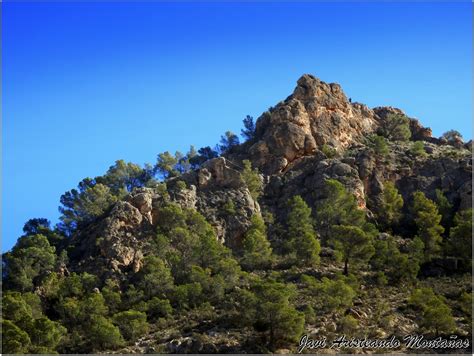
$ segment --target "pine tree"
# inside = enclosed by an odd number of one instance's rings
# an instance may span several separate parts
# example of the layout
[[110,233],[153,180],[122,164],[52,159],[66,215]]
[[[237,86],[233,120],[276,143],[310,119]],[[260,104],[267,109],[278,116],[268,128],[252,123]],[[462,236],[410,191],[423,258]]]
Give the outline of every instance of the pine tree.
[[251,224],[245,236],[243,243],[243,250],[244,252],[242,260],[242,265],[249,269],[255,269],[268,267],[271,263],[271,258],[272,250],[266,236],[266,229],[264,221],[259,215],[256,214],[251,217]]
[[21,329],[13,322],[2,318],[1,340],[2,338],[2,352],[6,354],[25,354],[29,352],[30,345],[31,341],[27,333]]
[[348,284],[343,276],[340,276],[336,279],[328,279],[327,277],[323,277],[321,281],[317,281],[313,276],[303,275],[301,278],[302,283],[306,285],[310,293],[314,298],[316,302],[315,308],[327,311],[336,311],[340,312],[353,305],[353,300],[357,294],[353,288]]
[[388,146],[386,140],[383,136],[377,135],[376,135],[372,137],[372,141],[371,143],[374,150],[376,154],[385,157],[389,152]]
[[467,210],[458,211],[454,218],[454,225],[451,229],[449,239],[447,243],[448,247],[448,252],[450,255],[465,261],[472,261],[472,209],[465,209]]
[[152,176],[146,173],[139,165],[132,163],[127,163],[123,160],[117,160],[114,165],[110,167],[104,176],[96,178],[96,182],[108,186],[115,195],[120,195],[123,191],[127,192],[131,192],[134,188],[143,186]]
[[395,240],[392,236],[389,236],[383,240],[378,238],[374,243],[375,252],[370,262],[373,268],[377,271],[383,272],[393,282],[397,282],[404,281],[411,282],[415,280],[419,270],[420,263],[423,258],[423,244],[419,238],[412,240],[408,247],[409,254],[400,252],[397,244]]
[[448,231],[452,223],[453,213],[453,207],[441,189],[436,189],[435,192],[436,198],[435,196],[435,201],[438,207],[439,212],[442,216],[441,224]]
[[178,176],[180,174],[176,168],[178,162],[178,158],[174,155],[167,151],[162,153],[158,154],[157,158],[157,162],[155,167],[156,171],[160,174],[163,179],[166,179],[172,177]]
[[303,332],[305,318],[303,313],[299,312],[291,305],[290,300],[294,294],[294,290],[282,283],[274,282],[261,282],[256,287],[256,295],[258,300],[257,304],[256,319],[256,323],[260,329],[268,331],[269,337],[269,346],[272,351],[280,344],[286,341],[292,342],[296,342]]
[[359,208],[356,200],[353,194],[349,193],[339,181],[332,179],[326,179],[324,191],[325,196],[316,208],[316,226],[321,236],[321,240],[324,246],[331,235],[333,226],[340,225],[347,225],[363,227],[366,223],[365,212]]
[[462,142],[463,140],[462,134],[459,131],[455,130],[450,130],[446,132],[441,136],[441,137],[446,140],[451,144],[459,142],[459,141]]
[[149,328],[147,321],[146,314],[135,310],[128,310],[116,314],[113,316],[113,320],[114,324],[118,327],[123,337],[127,340],[131,341],[135,341],[137,338],[146,334]]
[[252,116],[247,115],[243,120],[244,127],[245,128],[241,130],[241,133],[242,137],[246,140],[251,140],[255,135],[255,129],[256,129],[254,120]]
[[445,302],[445,299],[441,296],[435,294],[431,288],[422,288],[420,289],[416,289],[409,298],[409,304],[421,311],[420,316],[420,324],[425,330],[434,332],[437,337],[441,333],[450,333],[455,330],[456,326],[451,310]]
[[320,245],[313,227],[311,215],[311,210],[301,197],[302,196],[295,196],[289,200],[289,211],[287,219],[289,241],[292,249],[296,254],[299,263],[309,266],[313,266],[319,263]]
[[407,141],[411,136],[411,132],[409,126],[409,118],[402,114],[398,114],[392,113],[385,118],[381,130],[383,135],[390,140],[395,141]]
[[335,226],[333,229],[333,235],[329,242],[333,247],[338,255],[344,262],[344,274],[348,276],[349,270],[349,262],[363,263],[368,261],[374,253],[374,249],[371,237],[360,228],[356,226],[350,226],[345,225],[341,226]]
[[123,337],[121,336],[120,331],[116,326],[114,326],[110,320],[103,316],[95,315],[91,317],[90,322],[85,330],[87,339],[88,339],[90,349],[94,351],[97,350],[109,349],[114,349],[120,346],[124,343]]
[[410,149],[410,153],[414,156],[423,158],[427,156],[427,154],[424,147],[424,143],[421,141],[415,141]]
[[383,225],[389,227],[397,223],[400,219],[402,215],[401,211],[404,202],[402,197],[395,186],[393,182],[387,182],[384,184],[384,188],[381,199],[382,203],[377,213],[377,214]]
[[72,189],[61,196],[60,201],[61,205],[58,210],[62,213],[60,218],[61,222],[59,227],[61,231],[68,235],[72,234],[78,226],[89,223],[106,212],[109,207],[118,200],[119,196],[115,195],[113,191],[108,186],[101,183],[97,183],[95,179],[85,178],[78,185],[78,190]]
[[237,135],[230,131],[226,131],[224,135],[221,138],[219,146],[219,149],[221,153],[225,153],[229,151],[240,143]]
[[415,192],[413,195],[412,211],[417,228],[417,233],[423,242],[424,244],[424,257],[425,261],[429,261],[441,251],[442,233],[444,232],[444,228],[440,224],[442,218],[438,211],[436,204],[425,196],[423,192]]
[[244,182],[249,190],[251,195],[256,201],[262,192],[262,181],[258,172],[258,169],[256,168],[252,170],[251,162],[248,160],[244,160],[242,161],[244,168],[241,173],[241,177]]
[[55,247],[51,246],[45,236],[41,235],[28,235],[20,238],[17,242],[12,251],[3,255],[4,267],[3,271],[5,284],[11,289],[24,292],[32,290],[35,284],[34,281],[45,276],[53,270],[55,265],[56,260]]

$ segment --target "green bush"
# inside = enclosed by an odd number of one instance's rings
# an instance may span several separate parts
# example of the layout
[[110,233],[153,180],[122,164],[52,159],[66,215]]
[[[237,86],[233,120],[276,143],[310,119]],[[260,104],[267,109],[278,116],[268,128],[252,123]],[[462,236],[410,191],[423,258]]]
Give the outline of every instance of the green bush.
[[314,277],[303,275],[301,278],[302,282],[305,284],[309,291],[316,301],[315,309],[318,310],[323,309],[323,310],[340,312],[351,306],[356,295],[356,292],[350,284],[346,282],[344,277],[335,280],[331,280],[326,277],[322,277],[321,281],[317,281]]
[[261,179],[257,168],[253,169],[250,160],[244,160],[242,162],[244,167],[241,173],[241,178],[249,190],[251,195],[255,201],[262,194],[263,184]]
[[236,210],[234,202],[231,200],[227,200],[223,207],[223,211],[228,215],[234,215],[236,214]]
[[411,148],[410,151],[411,154],[416,157],[422,157],[422,158],[427,156],[427,154],[424,147],[424,143],[421,141],[417,141],[413,143]]
[[128,310],[115,314],[113,318],[114,324],[118,326],[123,337],[127,340],[131,341],[135,341],[139,337],[147,333],[149,328],[147,321],[146,315],[145,313],[133,310]]
[[90,349],[93,350],[115,349],[125,343],[120,332],[119,328],[118,328],[112,324],[113,323],[103,316],[92,316],[87,326],[84,330],[87,338],[89,342]]
[[182,181],[183,180],[179,180],[176,182],[176,186],[178,190],[178,191],[182,191],[186,189],[187,187],[186,182]]
[[420,324],[422,328],[429,332],[434,332],[437,337],[441,333],[447,334],[452,332],[456,329],[456,325],[450,309],[443,297],[435,294],[431,288],[422,288],[420,289],[416,289],[409,298],[409,304],[413,306],[417,310],[421,311],[420,320]]
[[472,292],[468,293],[467,292],[463,292],[459,298],[460,308],[466,317],[466,318],[472,325],[472,303],[473,301]]
[[153,297],[152,299],[148,301],[147,315],[149,315],[149,319],[152,320],[156,320],[161,317],[167,317],[171,315],[173,311],[173,309],[168,299],[161,299],[157,297]]
[[30,339],[27,333],[14,324],[12,321],[3,319],[2,322],[2,328],[1,332],[2,340],[2,352],[5,354],[19,354],[28,353],[30,345]]
[[333,147],[326,144],[323,144],[321,147],[321,152],[328,158],[335,158],[337,155],[337,150]]
[[353,316],[349,315],[344,315],[339,321],[338,326],[341,333],[350,337],[354,336],[358,329],[358,322]]
[[382,136],[378,135],[374,135],[371,139],[371,146],[373,147],[374,151],[376,154],[384,157],[388,155],[389,151],[386,139]]

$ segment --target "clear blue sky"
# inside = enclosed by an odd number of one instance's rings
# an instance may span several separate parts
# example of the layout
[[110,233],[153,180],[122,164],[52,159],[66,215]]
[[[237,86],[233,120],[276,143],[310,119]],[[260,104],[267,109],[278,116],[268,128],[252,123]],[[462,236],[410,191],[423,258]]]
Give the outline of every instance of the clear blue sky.
[[432,128],[436,136],[451,128],[458,129],[467,138],[471,138],[472,88],[472,28],[471,3],[385,3],[381,4],[333,3],[270,4],[110,3],[3,4],[3,181],[2,250],[10,249],[20,235],[24,221],[34,217],[45,217],[56,223],[60,195],[75,186],[83,177],[101,175],[117,158],[138,163],[154,162],[157,153],[164,151],[186,150],[191,143],[198,147],[215,144],[224,130],[240,131],[241,121],[247,113],[255,117],[291,93],[299,76],[310,72],[325,81],[340,83],[352,99],[373,106],[391,105],[399,107]]

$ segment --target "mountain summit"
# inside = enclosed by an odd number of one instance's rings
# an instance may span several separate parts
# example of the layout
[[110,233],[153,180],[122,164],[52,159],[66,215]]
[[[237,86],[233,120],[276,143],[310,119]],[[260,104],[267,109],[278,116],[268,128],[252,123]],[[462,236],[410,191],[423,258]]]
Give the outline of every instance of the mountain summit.
[[[370,216],[379,209],[386,182],[394,182],[405,200],[410,201],[412,193],[419,190],[434,200],[437,188],[445,192],[450,203],[459,208],[469,208],[472,194],[470,150],[458,145],[456,156],[451,153],[455,148],[445,140],[432,138],[430,128],[425,128],[415,119],[409,118],[399,109],[388,107],[369,108],[364,104],[350,102],[338,84],[328,84],[306,73],[298,81],[292,95],[260,116],[256,122],[255,136],[243,144],[233,147],[220,157],[208,160],[198,168],[167,181],[169,198],[184,208],[196,209],[212,224],[219,240],[232,249],[240,249],[253,215],[261,213],[262,208],[283,221],[287,212],[286,203],[292,196],[300,195],[314,210],[325,196],[324,184],[327,179],[336,179],[356,197],[359,207]],[[75,253],[79,258],[73,269],[96,271],[102,270],[95,263],[106,265],[107,275],[112,270],[120,271],[131,267],[138,272],[144,254],[141,247],[148,244],[148,235],[154,230],[164,195],[151,188],[141,188],[133,191],[125,201],[117,203],[108,216],[77,233],[72,241],[78,241]],[[409,131],[406,141],[387,141],[388,149],[386,154],[377,153],[370,139],[383,131],[397,117],[405,117]],[[241,177],[243,159],[248,159],[261,173],[260,178],[263,183],[263,193],[257,202]],[[411,148],[414,140],[420,142],[426,154],[416,155]],[[221,210],[228,202],[232,202],[236,214],[221,214]],[[185,182],[185,188],[181,187],[177,182]],[[96,243],[98,237],[106,237]]]
[[[427,334],[433,336],[459,334],[459,353],[473,350],[460,341],[471,336],[472,192],[472,142],[465,144],[457,131],[449,131],[440,138],[433,138],[430,130],[395,107],[370,108],[347,99],[339,84],[329,84],[305,73],[290,96],[261,115],[254,124],[252,117],[244,119],[246,141],[240,145],[235,134],[227,132],[216,149],[206,147],[183,154],[160,153],[155,165],[140,166],[119,160],[102,176],[82,180],[77,187],[61,196],[61,223],[53,229],[45,218],[28,220],[15,248],[3,256],[3,350],[7,353],[84,353],[98,352],[145,353],[296,353],[302,335],[307,334],[322,339],[343,335],[383,339],[391,335]],[[402,347],[396,352],[414,352]]]
[[293,94],[262,115],[257,122],[256,131],[257,141],[249,149],[249,154],[253,161],[264,172],[270,174],[277,173],[287,169],[290,164],[301,157],[314,154],[324,145],[329,145],[341,152],[350,145],[358,143],[367,135],[375,131],[380,123],[374,111],[361,104],[355,103],[350,103],[340,86],[334,83],[328,84],[311,75],[305,74],[299,79]]

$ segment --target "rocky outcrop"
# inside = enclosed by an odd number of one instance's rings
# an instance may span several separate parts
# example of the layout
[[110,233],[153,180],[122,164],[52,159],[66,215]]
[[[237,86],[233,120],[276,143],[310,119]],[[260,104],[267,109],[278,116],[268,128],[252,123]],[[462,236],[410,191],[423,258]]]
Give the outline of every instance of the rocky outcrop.
[[[90,225],[72,238],[71,244],[75,246],[71,256],[72,260],[71,267],[72,271],[80,270],[104,276],[104,277],[125,271],[131,271],[138,272],[142,266],[143,260],[142,247],[146,239],[144,238],[151,229],[151,225],[146,216],[150,213],[145,211],[145,217],[139,209],[128,202],[124,201],[119,201],[105,217]],[[139,197],[136,201],[141,201]]]
[[[471,157],[472,143],[451,146],[439,139],[432,137],[431,130],[422,126],[418,120],[410,118],[411,141],[404,143],[389,143],[389,154],[385,157],[376,154],[367,144],[366,136],[377,132],[391,114],[405,114],[395,107],[378,107],[371,109],[361,103],[353,103],[347,98],[339,85],[326,83],[310,75],[304,75],[299,79],[293,94],[257,119],[255,137],[221,157],[209,160],[198,169],[168,180],[166,192],[148,188],[135,189],[124,202],[117,203],[107,216],[84,229],[73,241],[76,245],[74,261],[93,270],[102,264],[114,272],[140,270],[147,243],[154,236],[161,205],[169,199],[182,207],[199,211],[214,228],[218,239],[232,249],[239,249],[253,214],[261,214],[259,202],[284,225],[288,199],[299,194],[314,210],[324,197],[325,179],[336,179],[356,196],[360,209],[365,209],[369,218],[378,207],[385,182],[395,182],[405,201],[409,202],[414,191],[420,190],[434,200],[436,189],[442,189],[456,210],[471,207],[472,185],[472,161]],[[258,201],[254,200],[241,177],[242,159],[248,159],[263,173],[264,193]],[[415,157],[410,151],[412,141],[424,141],[426,157]],[[327,145],[334,150],[333,154],[327,154]]]
[[260,206],[252,197],[249,191],[245,186],[238,189],[229,190],[225,189],[214,190],[212,193],[200,192],[196,207],[199,212],[204,215],[210,224],[214,227],[219,240],[231,248],[237,249],[240,248],[245,233],[250,225],[250,219],[255,214],[260,214]]
[[350,103],[339,85],[334,83],[328,84],[310,75],[303,75],[298,81],[297,86],[292,95],[259,118],[256,125],[256,141],[249,149],[249,154],[254,164],[267,174],[273,174],[288,170],[289,164],[306,155],[312,155],[324,145],[333,146],[338,152],[357,142],[377,127],[377,121],[372,110],[361,104],[354,104]]
[[257,201],[254,200],[242,179],[240,173],[243,167],[239,164],[227,158],[221,157],[207,161],[199,170],[185,175],[180,178],[193,188],[195,192],[195,208],[202,213],[215,229],[218,239],[231,248],[240,248],[243,237],[249,225],[252,215],[256,214],[260,214],[260,207]]
[[217,237],[221,242],[234,249],[240,249],[243,237],[249,226],[251,217],[255,214],[260,214],[260,206],[252,197],[240,176],[241,167],[224,158],[220,157],[207,162],[198,170],[169,181],[167,191],[165,192],[150,188],[137,188],[123,201],[116,203],[108,214],[84,229],[73,239],[78,245],[74,250],[73,270],[89,271],[100,275],[102,271],[105,276],[131,271],[136,272],[140,270],[148,246],[156,232],[156,225],[161,208],[166,201],[174,202],[183,208],[194,209],[201,213],[214,228]]
[[[436,143],[438,143],[438,139],[432,137],[432,132],[430,128],[424,127],[421,124],[418,120],[413,118],[409,118],[409,126],[411,134],[411,140],[416,141],[426,141]],[[401,115],[407,116],[401,109],[388,106],[389,107],[377,107],[373,109],[374,114],[375,114],[380,126],[382,127],[387,118],[390,114]]]

